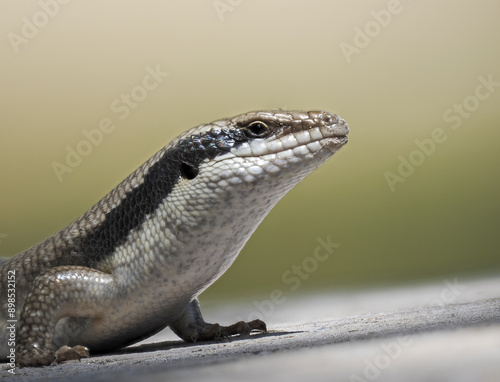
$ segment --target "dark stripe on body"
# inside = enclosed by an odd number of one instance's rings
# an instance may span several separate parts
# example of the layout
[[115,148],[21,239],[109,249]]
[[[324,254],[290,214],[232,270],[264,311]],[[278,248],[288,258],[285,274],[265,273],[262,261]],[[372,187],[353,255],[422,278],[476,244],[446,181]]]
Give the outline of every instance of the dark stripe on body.
[[194,135],[180,140],[178,144],[166,151],[159,161],[154,164],[144,176],[144,182],[129,192],[117,207],[106,214],[103,222],[76,243],[75,249],[82,257],[85,266],[92,266],[113,253],[116,247],[124,243],[130,232],[141,225],[145,220],[147,215],[153,213],[172,190],[181,177],[181,172],[186,170],[186,166],[196,174],[202,162],[207,159],[212,159],[219,155],[227,152],[237,144],[248,140],[247,136],[239,129],[221,129],[223,130],[210,131],[200,135]]

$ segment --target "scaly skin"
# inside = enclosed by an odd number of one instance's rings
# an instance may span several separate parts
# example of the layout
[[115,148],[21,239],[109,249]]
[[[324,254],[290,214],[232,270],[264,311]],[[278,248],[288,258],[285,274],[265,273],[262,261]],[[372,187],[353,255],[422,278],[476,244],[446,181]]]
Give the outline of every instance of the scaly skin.
[[[186,341],[205,340],[258,330],[266,331],[263,321],[242,322],[226,327],[205,323],[199,310],[197,296],[226,271],[256,228],[271,209],[290,189],[347,143],[348,127],[344,120],[333,114],[318,111],[302,112],[278,110],[253,112],[199,126],[184,133],[157,153],[72,224],[41,243],[0,264],[2,306],[0,313],[0,356],[5,360],[12,351],[8,343],[7,319],[16,319],[16,362],[22,366],[39,366],[87,356],[89,352],[104,352],[122,347],[150,336],[167,326]],[[15,273],[15,313],[8,318],[8,276]]]

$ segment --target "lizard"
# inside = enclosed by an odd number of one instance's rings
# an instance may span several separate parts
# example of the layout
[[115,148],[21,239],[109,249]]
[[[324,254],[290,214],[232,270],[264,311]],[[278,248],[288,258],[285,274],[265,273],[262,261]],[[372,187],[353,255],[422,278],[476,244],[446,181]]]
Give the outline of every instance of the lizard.
[[[293,187],[347,143],[349,127],[340,116],[323,111],[296,111],[276,110],[250,112],[199,126],[186,131],[160,150],[79,218],[49,238],[11,258],[1,260],[0,358],[5,362],[13,357],[18,366],[45,366],[125,347],[151,336],[168,326],[184,341],[192,342],[267,331],[266,323],[258,319],[226,326],[204,322],[197,297],[226,271],[257,227],[277,202]],[[15,348],[6,344],[15,342]]]

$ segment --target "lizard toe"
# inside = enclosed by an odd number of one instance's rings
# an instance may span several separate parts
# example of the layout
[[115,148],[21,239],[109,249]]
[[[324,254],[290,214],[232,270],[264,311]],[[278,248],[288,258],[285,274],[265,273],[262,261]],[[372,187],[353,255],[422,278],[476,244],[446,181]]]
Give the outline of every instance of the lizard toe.
[[54,362],[55,358],[55,353],[50,350],[41,348],[36,344],[31,346],[25,347],[19,351],[16,355],[16,363],[21,367],[31,367],[46,366],[50,365]]
[[79,345],[71,347],[65,345],[60,348],[55,354],[55,361],[57,364],[61,364],[71,360],[76,360],[80,361],[81,358],[90,358],[89,349],[83,346]]

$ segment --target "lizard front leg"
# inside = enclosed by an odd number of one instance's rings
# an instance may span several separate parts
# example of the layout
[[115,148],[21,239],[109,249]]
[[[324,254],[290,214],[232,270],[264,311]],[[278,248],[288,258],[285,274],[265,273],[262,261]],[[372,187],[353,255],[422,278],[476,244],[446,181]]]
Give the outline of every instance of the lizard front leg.
[[83,317],[93,319],[99,318],[107,305],[114,289],[114,282],[111,275],[93,269],[80,266],[62,266],[48,270],[37,277],[34,281],[31,289],[23,305],[19,321],[16,351],[16,362],[21,366],[41,366],[70,359],[78,359],[82,357],[88,357],[88,349],[83,346],[76,346],[72,348],[63,345],[57,352],[53,351],[58,346],[53,344],[55,330],[57,322],[63,317]]
[[254,330],[262,332],[267,332],[266,324],[262,321],[258,319],[248,322],[241,321],[229,326],[222,326],[216,323],[214,324],[206,323],[203,318],[200,309],[198,300],[194,299],[180,317],[169,326],[174,332],[174,333],[187,342],[192,342],[217,339],[223,337],[227,337],[238,334],[243,335],[247,335]]

